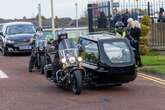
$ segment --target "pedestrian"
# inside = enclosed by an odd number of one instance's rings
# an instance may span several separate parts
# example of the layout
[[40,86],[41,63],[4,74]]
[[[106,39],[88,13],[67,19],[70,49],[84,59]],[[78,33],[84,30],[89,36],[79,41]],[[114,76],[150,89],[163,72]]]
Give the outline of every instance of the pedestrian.
[[121,13],[116,10],[115,12],[116,14],[114,16],[112,22],[113,20],[113,24],[112,24],[114,28],[115,26],[115,24],[120,21],[121,23],[122,21],[122,17]]
[[[128,22],[127,28],[127,32],[126,36],[127,38],[130,42],[130,43],[134,50],[135,56],[136,64],[139,66],[141,66],[139,62],[139,65],[138,64],[138,59],[140,59],[139,56],[140,55],[139,52],[139,46],[136,45],[140,42],[136,42],[140,40],[137,39],[137,36],[140,36],[141,31],[139,30],[140,28],[140,27],[141,26],[139,26],[136,24],[136,25],[136,29],[135,27],[135,23],[136,23],[137,23],[138,22],[136,22],[131,18],[129,18],[127,22]],[[138,28],[137,28],[138,26],[139,28]]]
[[115,33],[117,37],[122,38],[126,37],[126,33],[124,29],[124,26],[123,22],[119,21],[115,24]]
[[133,19],[134,20],[138,20],[138,11],[139,10],[136,9],[132,10],[131,16]]
[[122,15],[122,22],[123,22],[125,27],[127,27],[128,23],[127,21],[130,17],[131,16],[127,8]]
[[136,51],[135,55],[136,57],[136,64],[139,66],[137,67],[142,67],[143,66],[141,61],[140,52],[140,47],[139,49],[140,45],[140,41],[141,31],[141,26],[139,22],[135,20],[134,23],[134,27],[132,35],[133,39],[134,37],[135,42],[134,46]]
[[128,40],[129,40],[131,45],[133,46],[134,45],[133,41],[134,43],[134,40],[132,36],[133,35],[133,31],[135,26],[134,27],[135,23],[134,25],[134,20],[131,18],[130,17],[127,21],[128,24],[126,30],[126,36]]
[[101,29],[106,29],[108,24],[107,22],[107,18],[104,12],[100,12],[100,15],[97,22],[98,22],[97,25],[98,23],[98,28]]

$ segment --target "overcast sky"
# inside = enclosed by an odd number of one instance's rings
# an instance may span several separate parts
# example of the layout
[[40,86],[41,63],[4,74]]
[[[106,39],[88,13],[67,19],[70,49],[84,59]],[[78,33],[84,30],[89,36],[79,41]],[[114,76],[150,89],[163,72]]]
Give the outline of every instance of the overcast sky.
[[[18,18],[22,18],[24,16],[29,17],[27,18],[35,16],[38,12],[37,8],[39,3],[41,3],[42,9],[42,15],[47,16],[45,17],[50,17],[51,14],[50,9],[50,0],[0,0],[0,18],[12,18],[10,19]],[[54,0],[54,14],[55,16],[64,17],[70,17],[75,18],[75,5],[76,1],[79,3],[79,16],[83,15],[89,1],[93,1],[92,0]]]
[[[0,0],[0,18],[8,18],[12,19],[17,18],[21,18],[25,16],[28,18],[36,16],[38,12],[38,10],[37,8],[39,3],[41,3],[42,11],[42,15],[46,17],[50,17],[51,16],[50,7],[50,0]],[[60,17],[70,17],[75,18],[75,5],[76,1],[78,4],[79,10],[79,17],[83,15],[87,8],[87,4],[90,2],[103,1],[109,1],[107,0],[54,0],[54,15]],[[131,1],[135,2],[135,0],[122,0],[125,1],[129,2]],[[116,1],[120,1],[121,3],[121,0],[113,0]],[[144,0],[140,0],[142,1]]]

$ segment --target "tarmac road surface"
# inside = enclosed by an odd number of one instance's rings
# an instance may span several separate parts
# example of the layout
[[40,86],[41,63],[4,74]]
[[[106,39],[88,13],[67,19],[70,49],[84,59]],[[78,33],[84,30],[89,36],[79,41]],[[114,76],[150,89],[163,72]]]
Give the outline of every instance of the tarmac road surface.
[[37,72],[32,73],[28,73],[27,67],[29,58],[28,56],[16,56],[4,57],[0,54],[0,110],[165,110],[165,80],[158,78],[147,76],[149,75],[140,74],[136,80],[127,84],[125,84],[121,87],[104,87],[92,89],[83,89],[82,94],[78,96],[73,95],[71,91],[67,90],[61,89],[52,84],[48,82],[44,76]]

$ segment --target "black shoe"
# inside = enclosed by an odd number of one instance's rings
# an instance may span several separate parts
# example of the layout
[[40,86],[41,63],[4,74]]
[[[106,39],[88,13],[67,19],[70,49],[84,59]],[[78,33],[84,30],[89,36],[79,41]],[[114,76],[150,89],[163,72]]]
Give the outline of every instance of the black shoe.
[[29,72],[32,72],[32,69],[29,69]]
[[139,64],[138,67],[143,67],[143,64]]

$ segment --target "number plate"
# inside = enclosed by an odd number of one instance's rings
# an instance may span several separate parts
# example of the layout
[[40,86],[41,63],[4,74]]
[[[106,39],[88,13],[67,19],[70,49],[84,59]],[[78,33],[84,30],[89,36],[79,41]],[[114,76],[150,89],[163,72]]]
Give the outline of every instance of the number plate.
[[20,46],[19,49],[22,50],[28,50],[33,48],[30,46]]

